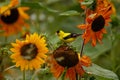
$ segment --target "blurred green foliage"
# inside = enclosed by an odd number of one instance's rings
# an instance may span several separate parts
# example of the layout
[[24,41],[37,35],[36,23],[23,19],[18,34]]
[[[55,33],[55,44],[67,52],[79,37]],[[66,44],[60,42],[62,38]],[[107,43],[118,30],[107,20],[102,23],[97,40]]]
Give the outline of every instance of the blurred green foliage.
[[[41,33],[45,33],[47,38],[48,42],[53,45],[58,43],[59,41],[58,37],[55,34],[56,31],[60,29],[65,30],[63,31],[70,32],[80,33],[84,32],[76,27],[78,24],[82,24],[84,22],[83,11],[80,7],[78,0],[20,0],[21,3],[20,6],[26,6],[30,7],[30,11],[29,9],[28,14],[30,15],[30,19],[31,20],[27,21],[30,25],[30,31],[31,33],[36,32],[40,34]],[[120,20],[120,8],[119,3],[120,5],[120,0],[111,0],[113,3],[116,9],[116,15],[112,16],[112,22],[111,22],[109,27],[105,28],[107,29],[107,34],[105,34],[103,40],[103,44],[99,44],[99,42],[96,47],[92,47],[90,43],[86,44],[83,53],[91,57],[92,61],[96,64],[86,70],[88,70],[88,72],[91,70],[93,74],[89,78],[89,80],[118,80],[117,76],[118,76],[120,80],[120,45]],[[15,41],[16,39],[20,39],[21,34],[19,34],[8,37],[7,39],[3,36],[0,37],[0,61],[0,71],[2,72],[3,67],[6,68],[13,65],[13,63],[9,62],[9,55],[5,56],[4,54],[10,54],[9,50],[8,50],[10,46],[10,43]],[[36,72],[35,79],[38,80],[54,80],[53,76],[50,72],[49,69],[39,72]],[[82,39],[80,38],[71,44],[71,45],[76,48],[77,51],[80,51],[82,42]],[[1,7],[4,3],[8,3],[9,0],[0,0],[0,5]],[[20,73],[21,75],[20,71],[14,70],[16,71]],[[18,75],[17,75],[13,77],[20,76]],[[34,72],[30,74],[33,75]],[[57,46],[56,44],[54,47]],[[9,76],[5,77],[8,78],[8,77]],[[3,60],[4,57],[4,62]],[[7,80],[9,79],[4,79]]]

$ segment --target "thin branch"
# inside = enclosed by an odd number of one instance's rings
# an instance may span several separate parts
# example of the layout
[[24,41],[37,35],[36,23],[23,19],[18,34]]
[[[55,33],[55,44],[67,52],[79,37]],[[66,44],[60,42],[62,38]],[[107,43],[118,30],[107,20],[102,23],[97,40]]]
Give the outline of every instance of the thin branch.
[[26,72],[27,71],[23,70],[23,80],[26,80]]
[[82,47],[80,52],[80,56],[81,58],[83,54],[84,44],[85,40],[84,38],[82,45]]
[[5,69],[4,72],[15,67],[15,65],[11,66]]
[[[84,38],[82,45],[82,47],[80,52],[80,56],[81,58],[83,54],[84,44],[85,40]],[[84,17],[84,23],[86,23],[86,15]],[[84,12],[85,15],[87,10],[87,7]],[[85,31],[84,30],[84,32],[85,32]]]

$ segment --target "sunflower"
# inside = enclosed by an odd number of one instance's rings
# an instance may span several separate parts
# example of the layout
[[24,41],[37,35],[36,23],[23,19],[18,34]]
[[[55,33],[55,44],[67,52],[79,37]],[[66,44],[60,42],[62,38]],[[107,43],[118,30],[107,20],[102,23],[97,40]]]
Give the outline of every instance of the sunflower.
[[79,55],[70,48],[69,46],[62,45],[52,53],[54,54],[49,57],[51,57],[50,60],[50,69],[53,74],[56,78],[59,78],[66,68],[67,68],[65,75],[65,78],[69,78],[71,80],[76,80],[76,74],[77,74],[82,77],[83,76],[85,72],[83,68],[82,67],[82,66],[86,66],[87,67],[91,65],[91,61],[89,57],[88,56],[84,56],[80,58],[79,59]]
[[41,67],[41,63],[42,65],[45,61],[43,60],[46,59],[47,56],[45,55],[48,51],[48,48],[45,46],[47,45],[44,37],[40,35],[40,37],[38,34],[34,33],[33,35],[28,35],[30,36],[27,35],[25,40],[21,41],[20,40],[16,40],[16,43],[12,43],[13,48],[9,49],[14,53],[11,55],[11,57],[16,64],[16,67],[19,67],[20,65],[21,70],[26,70],[31,69],[29,70],[37,69]]
[[[108,0],[95,0],[91,1],[87,0],[89,1],[83,0],[79,0],[79,2],[81,6],[82,9],[90,8],[91,10],[94,9],[92,10],[96,9],[97,5],[98,6],[102,7],[101,6],[103,7],[104,5],[104,7],[107,6],[108,2],[109,3],[111,2]],[[90,5],[90,3],[91,3],[91,4]]]
[[[86,14],[85,13],[86,17],[90,15],[91,14],[96,13],[96,12],[101,10],[101,11],[106,9],[104,8],[106,8],[111,5],[113,5],[111,4],[113,3],[108,0],[93,0],[93,2],[92,3],[88,5],[86,4],[87,5],[84,4],[82,5],[83,2],[87,3],[87,1],[83,0],[79,0],[80,5],[81,3],[81,8],[84,9]],[[113,12],[114,11],[114,7],[112,7]],[[88,3],[89,3],[89,2],[88,1]]]
[[11,0],[10,4],[6,6],[2,6],[0,9],[0,24],[2,27],[1,26],[0,30],[3,30],[4,31],[3,35],[5,36],[9,36],[9,35],[17,33],[21,31],[22,30],[22,26],[24,26],[28,29],[29,26],[26,22],[25,24],[25,20],[28,20],[29,18],[29,16],[23,11],[29,10],[29,7],[16,7],[18,4],[19,3],[18,0]]
[[102,38],[104,33],[106,33],[106,28],[105,30],[104,26],[108,26],[109,22],[111,22],[110,15],[111,17],[112,11],[112,6],[110,4],[108,5],[107,6],[102,8],[101,6],[101,10],[99,7],[97,8],[96,9],[93,14],[93,11],[91,14],[89,13],[91,15],[86,16],[86,23],[84,24],[78,25],[78,28],[82,29],[86,30],[85,31],[82,37],[85,39],[85,43],[84,41],[85,44],[91,40],[92,41],[92,45],[95,46],[96,44],[96,40],[98,40],[101,44],[102,42]]

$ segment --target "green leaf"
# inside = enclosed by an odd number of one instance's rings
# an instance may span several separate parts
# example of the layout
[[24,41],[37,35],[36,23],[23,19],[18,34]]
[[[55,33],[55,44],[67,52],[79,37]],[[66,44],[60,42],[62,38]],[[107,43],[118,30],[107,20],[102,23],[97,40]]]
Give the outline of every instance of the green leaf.
[[40,9],[45,9],[47,11],[55,13],[60,12],[56,10],[50,8],[44,4],[39,2],[33,2],[35,3],[29,2],[23,2],[22,1],[21,6],[27,6],[31,8],[39,9],[42,8]]
[[39,79],[40,80],[55,80],[55,79],[52,74],[48,68],[42,70],[40,70],[37,75],[38,75]]
[[[97,42],[96,46],[94,48],[91,44],[91,42],[87,43],[84,47],[84,51],[83,54],[84,54],[91,57],[91,59],[95,59],[101,55],[105,53],[103,52],[109,51],[110,50],[112,45],[110,44],[112,43],[111,40],[105,37],[102,41],[104,43],[101,44]],[[79,53],[80,52],[82,43],[82,40],[83,39],[79,38],[77,40],[72,43],[73,47],[76,47],[76,49]]]
[[27,6],[27,7],[39,9],[43,7],[37,3],[39,2],[33,2],[35,3],[31,2],[23,2],[22,1],[21,6]]
[[60,12],[60,16],[69,16],[80,15],[80,13],[74,10],[70,10],[72,11],[68,11],[61,13]]
[[0,1],[0,7],[5,6],[3,5],[8,5],[9,3],[9,1]]
[[92,43],[88,44],[87,45],[84,49],[84,53],[89,56],[93,59],[94,59],[101,55],[101,54],[105,54],[103,53],[111,49],[112,43],[111,45],[111,40],[107,38],[105,38],[102,40],[103,44],[97,43],[95,47],[94,47],[90,44]]
[[94,1],[93,0],[89,0],[87,1],[81,2],[81,5],[91,5]]
[[0,30],[0,33],[6,32],[4,30]]
[[39,2],[38,4],[44,9],[50,12],[56,13],[59,12],[59,11],[52,9],[48,7],[42,3]]
[[103,68],[95,64],[91,64],[93,65],[89,67],[85,67],[83,68],[87,71],[85,72],[89,72],[91,74],[95,75],[106,78],[114,80],[119,80],[117,75],[113,72],[109,70]]

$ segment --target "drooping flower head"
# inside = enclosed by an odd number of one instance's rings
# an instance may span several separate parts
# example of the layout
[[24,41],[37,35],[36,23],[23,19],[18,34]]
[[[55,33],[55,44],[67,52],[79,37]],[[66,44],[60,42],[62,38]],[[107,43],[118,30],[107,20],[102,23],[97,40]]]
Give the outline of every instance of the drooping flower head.
[[26,22],[24,21],[29,19],[29,16],[23,11],[29,10],[29,7],[17,7],[19,3],[19,1],[17,0],[11,0],[10,4],[6,5],[7,6],[2,6],[0,9],[0,24],[2,27],[1,26],[0,30],[3,30],[4,31],[4,35],[6,36],[10,36],[9,35],[17,33],[21,31],[23,26],[27,27],[28,28],[29,27],[27,23],[24,23]]
[[[108,26],[109,22],[111,22],[110,16],[112,15],[112,8],[111,4],[107,4],[107,6],[103,5],[105,6],[103,8],[97,7],[96,10],[90,13],[88,13],[90,14],[86,16],[86,23],[81,25],[78,25],[78,28],[86,30],[85,31],[83,35],[84,40],[85,38],[85,44],[90,41],[92,41],[92,45],[95,46],[96,44],[97,39],[101,44],[102,42],[102,38],[104,33],[106,33],[106,31],[104,27],[107,26]],[[102,6],[102,3],[101,4]]]
[[71,80],[76,80],[76,74],[80,75],[78,76],[83,76],[85,72],[83,68],[81,67],[83,66],[87,66],[87,67],[91,65],[91,61],[89,57],[85,56],[84,56],[80,58],[79,59],[79,55],[75,52],[70,47],[65,45],[62,45],[54,51],[52,56],[51,57],[50,65],[51,71],[56,78],[59,78],[62,74],[67,67],[67,69],[65,74],[65,78],[67,78]]
[[99,8],[102,7],[102,8],[107,6],[110,2],[109,0],[79,0],[79,2],[81,6],[82,10],[83,9],[89,8],[94,11],[98,6]]
[[[109,0],[79,0],[79,3],[82,5],[80,6],[85,8],[82,8],[86,11],[85,12],[86,17],[99,11],[107,10],[105,9],[109,6],[111,6],[113,5],[111,1]],[[112,12],[114,12],[114,8],[112,7]],[[88,5],[87,5],[88,2],[90,4]],[[81,3],[85,2],[84,3],[84,4]],[[86,4],[85,4],[85,3],[86,3]]]
[[47,46],[46,41],[44,37],[40,35],[40,36],[37,34],[35,33],[28,36],[29,35],[27,35],[25,40],[21,41],[20,40],[16,40],[16,43],[12,43],[13,48],[9,49],[14,53],[11,55],[11,57],[16,64],[16,67],[19,67],[20,65],[21,70],[26,70],[30,69],[31,70],[40,68],[41,66],[45,61],[44,61],[46,58],[47,57],[46,54],[48,51],[48,47],[47,49],[46,44]]

